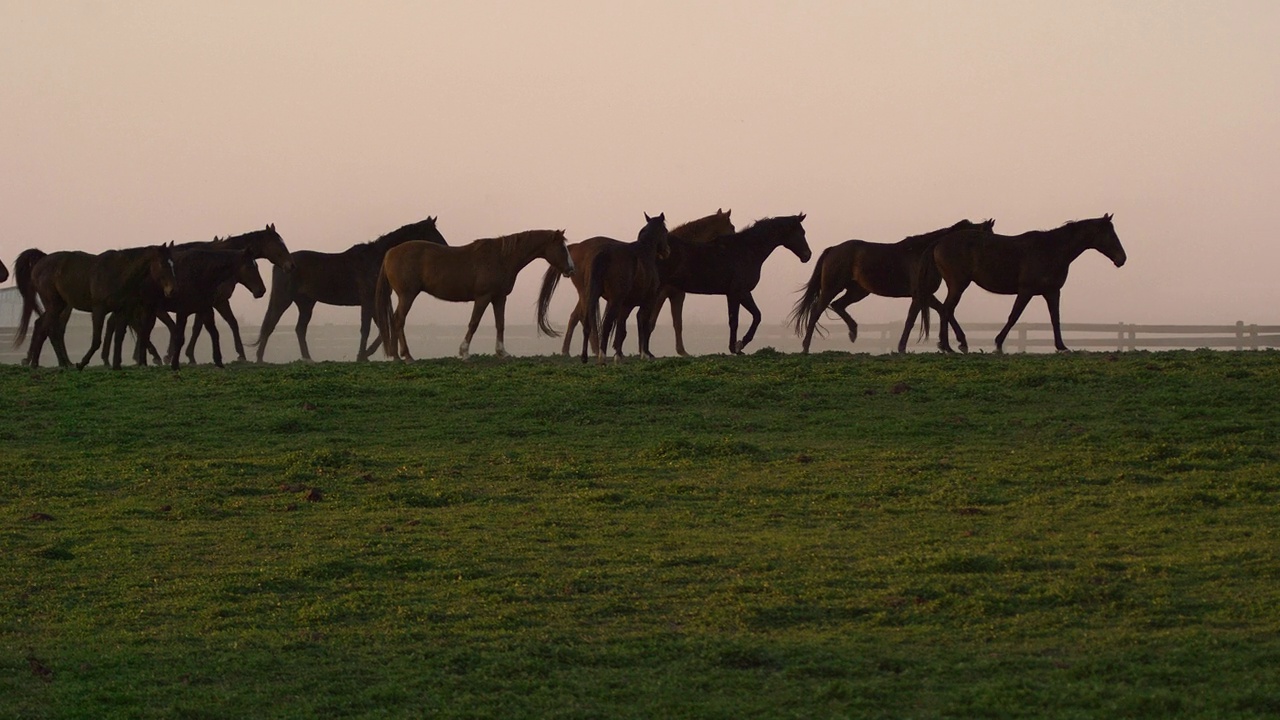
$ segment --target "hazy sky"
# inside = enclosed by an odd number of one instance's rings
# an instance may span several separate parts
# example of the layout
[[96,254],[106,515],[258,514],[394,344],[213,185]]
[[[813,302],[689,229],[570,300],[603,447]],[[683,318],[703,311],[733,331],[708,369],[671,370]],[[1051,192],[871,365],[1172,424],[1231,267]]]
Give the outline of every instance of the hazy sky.
[[[0,198],[0,255],[8,264],[25,247],[93,250],[238,233],[275,223],[291,249],[337,251],[433,214],[452,245],[531,228],[566,228],[571,241],[602,234],[631,241],[648,213],[665,212],[671,225],[727,207],[740,227],[758,217],[804,212],[813,250],[853,238],[888,242],[970,218],[996,218],[997,230],[1011,234],[1111,212],[1130,261],[1119,270],[1095,252],[1078,259],[1062,299],[1066,321],[1277,323],[1280,209],[1280,2],[1259,2],[795,1],[282,2],[0,2]],[[767,323],[781,323],[811,269],[783,250],[769,259],[757,296]],[[1003,320],[1011,302],[974,289],[960,306],[960,320]],[[509,322],[529,323],[542,262],[526,269],[508,306]],[[906,301],[871,299],[854,309],[867,322],[901,318]],[[423,299],[410,320],[461,320],[468,308]],[[686,305],[693,318],[722,321],[723,299],[699,298]],[[256,325],[266,307],[239,292],[241,317]],[[554,319],[561,326],[571,291],[561,287]],[[1024,316],[1031,322],[1048,317],[1038,300]],[[326,316],[355,321],[354,309]]]

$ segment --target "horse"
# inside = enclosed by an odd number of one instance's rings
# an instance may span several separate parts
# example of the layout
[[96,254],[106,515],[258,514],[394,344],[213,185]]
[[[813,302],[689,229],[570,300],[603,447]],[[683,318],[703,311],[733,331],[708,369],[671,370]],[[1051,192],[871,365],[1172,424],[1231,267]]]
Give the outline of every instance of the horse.
[[[670,237],[671,254],[658,262],[659,273],[665,293],[674,298],[676,292],[698,294],[725,295],[728,303],[729,347],[732,354],[741,354],[754,335],[761,319],[760,311],[751,294],[759,280],[763,263],[777,247],[785,247],[805,263],[812,257],[802,223],[806,216],[800,214],[761,219],[743,230],[703,243],[693,243]],[[743,306],[752,316],[752,323],[740,343],[737,336],[739,311]]]
[[947,294],[940,313],[942,317],[939,346],[944,352],[951,352],[947,334],[947,323],[954,323],[955,308],[968,285],[973,282],[991,293],[1016,296],[1008,321],[995,338],[996,351],[1001,353],[1004,340],[1033,296],[1043,296],[1047,305],[1054,335],[1055,348],[1060,352],[1068,351],[1061,337],[1059,308],[1060,292],[1066,281],[1070,264],[1086,250],[1093,248],[1112,261],[1117,268],[1125,264],[1127,257],[1114,228],[1111,213],[1101,217],[1069,222],[1055,229],[1007,236],[986,232],[956,233],[939,240],[933,249],[930,257],[947,286]]
[[[211,241],[185,243],[175,246],[175,250],[192,249],[231,250],[246,251],[255,259],[265,259],[286,273],[294,269],[294,261],[287,247],[273,224],[268,224],[264,229],[220,239],[216,237]],[[229,301],[236,284],[233,282],[218,290],[214,308],[230,327],[238,362],[247,361],[237,321]],[[189,362],[194,363],[194,348],[199,337],[202,323],[213,332],[212,321],[195,324],[186,352]]]
[[[542,258],[568,278],[574,273],[574,262],[569,252],[563,230],[531,230],[501,237],[480,239],[461,247],[445,247],[422,241],[407,243],[387,251],[377,278],[375,296],[375,317],[387,356],[412,361],[404,334],[405,319],[417,295],[422,292],[450,302],[475,301],[465,338],[459,348],[459,357],[468,358],[470,343],[486,308],[492,303],[497,334],[495,354],[504,358],[507,354],[503,345],[505,302],[514,286],[518,272],[535,259]],[[393,290],[399,301],[393,315],[390,302]]]
[[[266,293],[264,281],[258,271],[253,250],[220,250],[190,247],[173,252],[177,288],[171,296],[162,298],[158,288],[153,285],[143,289],[154,297],[155,302],[150,305],[160,312],[144,317],[128,317],[120,313],[113,314],[107,326],[107,337],[114,339],[115,357],[113,367],[119,369],[122,340],[127,326],[132,325],[138,333],[139,341],[135,356],[139,364],[145,364],[146,350],[156,355],[155,349],[148,342],[144,344],[140,338],[148,337],[156,319],[160,320],[168,327],[170,334],[169,362],[174,370],[178,369],[187,316],[195,315],[195,328],[205,325],[209,330],[212,343],[213,360],[216,366],[223,367],[220,344],[213,314],[217,306],[229,293],[224,292],[225,286],[242,284],[258,299]],[[108,346],[104,340],[103,361],[107,362]],[[177,321],[169,321],[167,312],[175,313]]]
[[108,312],[120,310],[134,312],[140,303],[147,302],[142,287],[145,282],[155,282],[166,296],[173,292],[175,285],[170,244],[120,250],[110,250],[97,255],[78,251],[68,251],[46,254],[36,249],[24,251],[15,267],[19,273],[18,283],[23,299],[23,307],[15,345],[20,344],[26,336],[29,322],[38,305],[43,308],[41,316],[36,320],[26,363],[37,368],[44,340],[51,341],[61,367],[71,366],[65,345],[65,328],[73,308],[93,312],[93,347],[86,356],[84,362],[98,349],[103,322]]
[[382,341],[381,336],[368,346],[368,338],[375,305],[374,298],[375,283],[386,251],[406,242],[423,241],[445,246],[447,242],[437,229],[435,216],[406,225],[369,242],[357,244],[340,253],[297,251],[290,255],[294,268],[290,273],[279,266],[273,269],[271,292],[267,309],[256,344],[256,361],[262,363],[268,340],[284,312],[295,303],[298,309],[296,335],[303,360],[310,362],[311,358],[306,339],[307,328],[316,303],[343,306],[359,306],[361,310],[360,343],[356,360],[365,362]]
[[[979,225],[962,219],[950,227],[915,236],[893,243],[876,243],[853,239],[825,249],[816,261],[813,273],[795,305],[789,319],[798,335],[803,337],[803,353],[808,353],[814,331],[828,306],[846,323],[851,343],[857,341],[858,323],[847,313],[847,307],[873,294],[886,297],[912,299],[904,329],[898,345],[898,352],[903,354],[918,313],[922,315],[922,338],[929,335],[929,308],[940,310],[941,304],[934,295],[942,280],[935,272],[920,279],[918,269],[925,256],[939,239],[950,233],[982,227],[989,232],[995,223],[991,219]],[[927,304],[922,306],[914,300],[917,295],[927,293]],[[914,286],[919,280],[929,284],[917,294]],[[959,338],[964,335],[958,325],[953,325]]]
[[10,272],[1,260],[0,263],[0,283],[7,281],[10,275]]
[[[646,224],[639,232],[634,243],[603,246],[593,259],[586,276],[588,281],[587,309],[588,322],[583,324],[582,362],[587,362],[589,340],[595,336],[597,358],[601,362],[611,332],[616,324],[617,331],[614,345],[616,362],[622,359],[627,320],[632,310],[638,308],[639,355],[643,358],[653,356],[649,349],[649,341],[652,329],[651,317],[656,311],[656,301],[661,284],[658,276],[657,259],[668,257],[670,250],[664,213],[652,218],[646,213]],[[599,319],[598,302],[606,295],[610,298],[602,326]]]
[[[578,301],[570,315],[564,337],[561,354],[569,357],[575,327],[585,319],[587,289],[586,272],[596,254],[607,245],[621,245],[620,241],[608,237],[596,236],[568,246],[576,269],[572,281],[578,292]],[[718,209],[716,213],[685,223],[669,231],[669,236],[693,243],[700,243],[735,232],[729,211]],[[550,266],[545,273],[537,302],[537,323],[539,332],[555,338],[559,334],[546,320],[547,309],[561,276],[558,270]],[[672,296],[671,313],[675,332],[677,353],[687,355],[683,346],[682,317],[683,292]],[[668,296],[660,292],[650,325],[656,324],[657,315]],[[591,340],[594,348],[598,340],[593,336]],[[605,300],[610,299],[606,289]]]

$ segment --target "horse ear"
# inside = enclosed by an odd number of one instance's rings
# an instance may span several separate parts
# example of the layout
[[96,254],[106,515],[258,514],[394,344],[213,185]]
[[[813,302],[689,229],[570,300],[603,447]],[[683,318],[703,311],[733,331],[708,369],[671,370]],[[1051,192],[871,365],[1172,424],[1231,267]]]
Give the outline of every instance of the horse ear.
[[801,213],[798,215],[798,219],[801,223],[802,222],[806,219],[806,215],[805,213]]
[[1108,213],[1104,215],[1104,219],[1109,222],[1111,222],[1114,214]]

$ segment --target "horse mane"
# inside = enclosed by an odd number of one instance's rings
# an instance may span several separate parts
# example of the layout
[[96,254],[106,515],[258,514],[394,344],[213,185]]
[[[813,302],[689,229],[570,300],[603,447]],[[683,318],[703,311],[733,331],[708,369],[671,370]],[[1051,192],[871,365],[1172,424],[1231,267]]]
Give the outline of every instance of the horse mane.
[[719,221],[722,216],[728,217],[731,212],[720,209],[716,213],[689,221],[681,224],[670,230],[670,234],[682,235],[687,234],[693,234],[702,229],[703,226],[711,225],[713,223]]
[[543,230],[528,230],[497,237],[477,239],[474,243],[477,250],[485,250],[493,248],[502,256],[508,256],[517,253],[523,244],[529,237],[537,235],[539,236],[548,234],[563,233],[563,231],[541,229]]
[[766,232],[775,232],[778,227],[791,224],[798,224],[803,220],[804,214],[798,215],[768,217],[759,219],[735,233],[733,237],[741,237],[749,234],[754,235]]
[[423,229],[428,226],[435,227],[436,217],[429,217],[422,220],[402,226],[375,239],[362,244],[364,246],[379,249],[387,249],[408,240],[420,239],[423,234]]

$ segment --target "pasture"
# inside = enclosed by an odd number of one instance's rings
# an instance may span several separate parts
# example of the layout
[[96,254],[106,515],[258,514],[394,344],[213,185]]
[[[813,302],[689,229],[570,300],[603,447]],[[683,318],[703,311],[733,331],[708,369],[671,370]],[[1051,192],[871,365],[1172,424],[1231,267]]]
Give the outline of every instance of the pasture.
[[766,349],[744,357],[673,358],[600,367],[554,358],[435,360],[405,365],[336,363],[69,372],[0,366],[0,717],[1038,717],[1273,717],[1280,713],[1280,472],[1280,357],[1274,352],[1159,352],[944,356],[786,355]]

